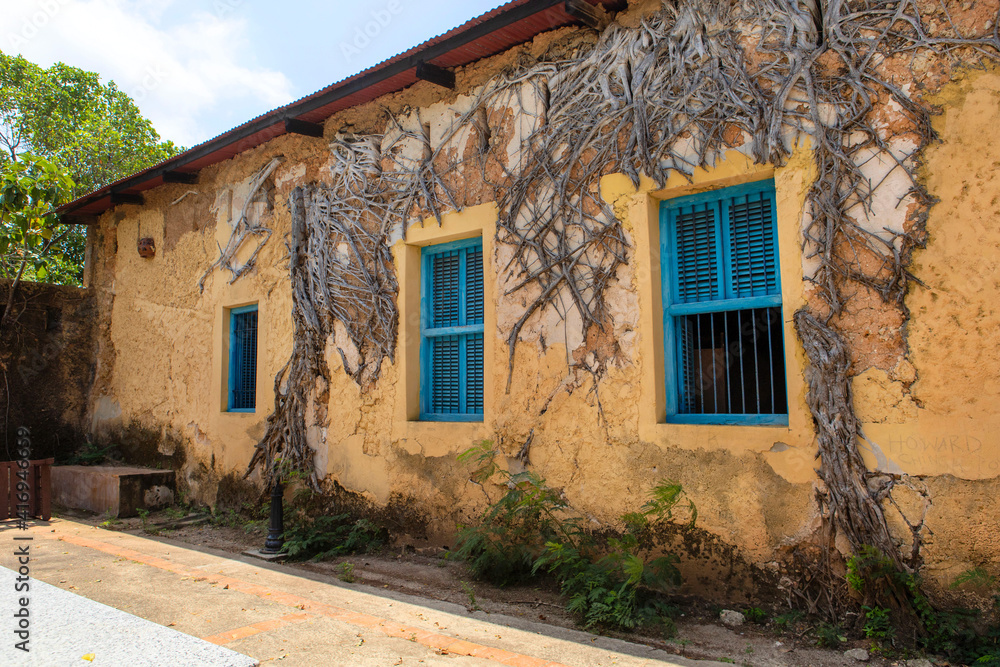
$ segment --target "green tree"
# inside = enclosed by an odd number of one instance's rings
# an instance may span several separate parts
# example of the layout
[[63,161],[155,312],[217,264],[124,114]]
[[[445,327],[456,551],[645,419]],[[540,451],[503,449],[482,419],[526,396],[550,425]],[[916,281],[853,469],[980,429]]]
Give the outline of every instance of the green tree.
[[[51,268],[62,269],[65,259],[62,252],[55,250],[61,238],[55,231],[60,227],[54,209],[69,199],[73,190],[73,181],[55,164],[43,158],[28,154],[21,154],[16,161],[7,162],[0,170],[0,256],[10,257],[10,263],[17,267],[0,316],[0,332],[8,320],[12,310],[15,291],[28,269],[33,277],[45,280]],[[71,231],[65,230],[60,235],[68,235]]]
[[[11,56],[0,52],[0,167],[19,161],[24,153],[45,158],[66,172],[74,182],[70,200],[177,154],[180,149],[169,141],[163,141],[129,96],[117,88],[113,81],[103,85],[98,74],[60,63],[45,69],[19,56]],[[61,270],[48,273],[47,280],[78,285],[82,279],[85,242],[85,228],[57,226],[53,232],[63,256]],[[18,257],[0,252],[0,277],[12,278],[21,268]],[[27,267],[24,279],[40,279]]]

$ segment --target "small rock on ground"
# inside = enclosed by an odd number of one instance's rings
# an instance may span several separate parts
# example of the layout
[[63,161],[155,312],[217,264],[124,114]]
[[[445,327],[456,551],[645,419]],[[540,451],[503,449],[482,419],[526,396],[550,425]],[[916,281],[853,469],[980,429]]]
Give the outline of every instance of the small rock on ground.
[[915,659],[907,660],[905,663],[907,667],[934,667],[934,663],[927,659],[922,658],[920,659]]
[[848,658],[852,658],[858,661],[869,661],[869,654],[867,650],[859,648],[856,648],[845,651],[844,656]]
[[728,627],[737,627],[743,625],[745,621],[745,617],[742,613],[732,610],[722,610],[720,617],[721,622]]

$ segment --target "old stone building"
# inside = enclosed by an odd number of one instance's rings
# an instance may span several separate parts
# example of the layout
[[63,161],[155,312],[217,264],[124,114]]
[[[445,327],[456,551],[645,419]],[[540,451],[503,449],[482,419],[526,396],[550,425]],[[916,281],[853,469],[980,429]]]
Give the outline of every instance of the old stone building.
[[176,466],[189,498],[214,504],[221,480],[242,478],[261,443],[252,481],[260,485],[275,457],[314,469],[318,485],[338,484],[378,505],[403,504],[426,522],[421,537],[447,543],[457,524],[481,509],[484,495],[455,456],[482,439],[495,443],[511,468],[536,470],[595,526],[614,528],[620,513],[640,506],[658,480],[679,480],[698,508],[697,537],[684,561],[689,581],[708,590],[738,590],[758,574],[777,574],[794,550],[831,540],[844,551],[871,538],[942,584],[973,565],[996,566],[1000,467],[1000,311],[996,307],[1000,235],[995,170],[1000,161],[997,2],[867,0],[840,4],[770,0],[692,3],[514,0],[481,18],[64,207],[66,219],[90,225],[87,282],[99,323],[85,429],[95,437],[147,450]]

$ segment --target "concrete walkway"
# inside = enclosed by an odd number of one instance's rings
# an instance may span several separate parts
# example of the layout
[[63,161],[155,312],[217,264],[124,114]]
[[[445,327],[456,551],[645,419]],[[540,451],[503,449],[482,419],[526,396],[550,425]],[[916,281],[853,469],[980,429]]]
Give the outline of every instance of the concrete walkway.
[[[370,666],[423,665],[541,667],[577,666],[581,667],[663,665],[714,667],[724,663],[687,661],[648,647],[480,611],[470,614],[459,605],[412,597],[359,585],[310,578],[301,572],[251,559],[237,559],[168,542],[104,530],[67,520],[53,519],[22,532],[5,523],[0,530],[0,565],[16,571],[15,545],[30,544],[30,577],[258,660],[261,664]],[[28,661],[14,649],[14,615],[19,595],[5,578],[0,601],[0,661],[5,665],[111,665],[109,647],[79,646],[79,656],[49,660],[35,652]],[[85,626],[85,620],[65,612],[59,627],[46,627],[46,616],[37,610],[49,597],[32,598],[31,646],[40,650],[48,641]],[[136,665],[229,663],[179,663],[159,653],[128,664]],[[32,537],[15,542],[14,537]]]
[[[0,664],[45,667],[89,662],[110,667],[130,667],[148,662],[150,656],[156,656],[160,664],[215,667],[257,667],[257,660],[205,640],[194,637],[37,580],[29,580],[29,589],[17,597],[28,601],[24,634],[14,641],[0,643]],[[0,567],[0,590],[16,591],[18,573]]]

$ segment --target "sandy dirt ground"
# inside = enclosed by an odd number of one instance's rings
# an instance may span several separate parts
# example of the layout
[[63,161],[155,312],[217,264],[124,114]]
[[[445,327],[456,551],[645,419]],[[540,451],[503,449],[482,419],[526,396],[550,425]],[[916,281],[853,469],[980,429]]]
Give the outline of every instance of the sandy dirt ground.
[[[415,548],[404,545],[386,549],[379,554],[357,555],[317,562],[285,562],[280,566],[289,573],[299,572],[331,581],[342,580],[344,563],[351,563],[354,580],[351,585],[374,591],[395,592],[463,606],[471,613],[511,617],[568,629],[580,629],[573,616],[564,610],[557,588],[548,583],[500,588],[473,579],[463,563],[450,559],[446,550],[435,547]],[[750,623],[732,629],[718,622],[720,607],[694,598],[678,598],[675,602],[682,612],[676,619],[678,634],[670,639],[639,634],[608,633],[604,635],[644,644],[680,657],[759,667],[794,665],[821,667],[839,667],[865,664],[880,666],[907,665],[907,660],[872,655],[867,664],[843,655],[848,648],[868,648],[867,643],[858,641],[844,644],[838,651],[818,648],[809,623],[800,621],[781,631],[770,621],[762,625]],[[81,512],[64,510],[62,515],[79,522],[159,540],[184,544],[220,554],[237,554],[262,546],[267,529],[263,522],[225,525],[210,522],[204,515],[172,516],[162,512],[148,516],[145,523],[137,518],[106,522],[104,518]],[[778,614],[788,610],[768,610]]]

